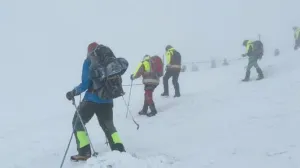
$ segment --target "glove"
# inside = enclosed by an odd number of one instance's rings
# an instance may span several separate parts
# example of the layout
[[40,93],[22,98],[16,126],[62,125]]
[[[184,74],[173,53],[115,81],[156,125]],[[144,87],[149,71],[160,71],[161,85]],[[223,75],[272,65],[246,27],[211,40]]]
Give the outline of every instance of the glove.
[[75,89],[66,93],[66,98],[69,100],[73,100],[76,94],[76,90]]
[[297,50],[298,48],[296,44],[294,47],[294,50]]
[[246,54],[242,54],[242,57],[246,57],[248,55]]
[[131,81],[132,80],[134,80],[134,75],[132,73],[130,76]]

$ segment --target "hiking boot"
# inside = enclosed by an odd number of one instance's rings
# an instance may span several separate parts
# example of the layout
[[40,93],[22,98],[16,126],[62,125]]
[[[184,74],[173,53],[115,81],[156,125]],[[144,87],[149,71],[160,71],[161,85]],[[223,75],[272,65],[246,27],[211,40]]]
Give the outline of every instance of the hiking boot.
[[91,157],[91,152],[90,145],[87,145],[83,147],[78,149],[78,152],[79,154],[71,156],[70,159],[73,161],[85,161]]
[[264,78],[264,76],[262,70],[259,68],[256,69],[258,74],[258,78],[255,80],[260,80]]
[[144,102],[143,109],[137,114],[142,115],[146,115],[148,110],[148,106],[146,102]]
[[155,116],[157,113],[156,111],[153,111],[147,114],[145,114],[149,117]]
[[175,93],[174,98],[176,97],[180,97],[181,96],[180,93]]
[[112,151],[116,150],[120,152],[126,152],[123,144],[121,143],[115,143],[117,144],[113,144],[112,147]]
[[157,111],[154,104],[150,104],[152,105],[149,105],[151,112],[147,114],[145,114],[149,117],[155,116],[157,113]]
[[91,157],[91,155],[81,155],[77,154],[79,155],[74,155],[70,157],[71,161],[76,161],[74,162],[81,161],[85,161]]
[[146,115],[147,113],[147,111],[144,111],[142,110],[137,114],[142,115]]
[[245,81],[243,82],[248,81],[250,80],[250,74],[251,72],[250,71],[246,71],[246,73],[245,78],[241,81]]
[[169,96],[169,93],[165,93],[165,92],[160,95],[162,96]]
[[264,76],[257,76],[259,77],[255,80],[260,80],[264,78]]
[[174,85],[175,93],[174,97],[180,97],[180,91],[179,84],[177,83],[175,84]]

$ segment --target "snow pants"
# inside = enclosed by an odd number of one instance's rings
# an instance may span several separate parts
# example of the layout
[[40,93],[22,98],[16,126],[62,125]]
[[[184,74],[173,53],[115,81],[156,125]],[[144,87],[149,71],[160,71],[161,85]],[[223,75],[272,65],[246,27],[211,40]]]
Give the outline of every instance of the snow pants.
[[175,91],[175,95],[180,95],[180,90],[178,80],[180,72],[172,71],[167,71],[164,76],[163,78],[164,92],[165,94],[169,94],[169,90],[168,81],[172,76],[172,81]]
[[300,38],[299,38],[295,40],[295,45],[294,49],[297,50],[299,47],[300,49]]
[[245,79],[245,80],[249,80],[252,67],[255,67],[259,77],[262,78],[264,76],[262,71],[257,62],[258,60],[258,56],[249,56],[249,58],[246,72]]
[[259,68],[260,70],[260,68],[257,62],[258,62],[258,57],[256,56],[249,56],[247,68],[247,71],[249,71],[253,68],[251,67],[255,67],[257,70]]
[[153,97],[153,93],[155,89],[157,86],[158,85],[148,85],[146,84],[144,88],[145,93],[144,94],[144,100],[145,104],[149,105],[154,104]]
[[[125,149],[121,141],[113,122],[113,104],[111,103],[100,104],[92,102],[84,101],[78,106],[78,111],[81,117],[84,124],[84,125],[90,121],[94,114],[96,114],[99,123],[101,127],[105,134],[111,149],[112,150],[118,150],[121,152],[125,152]],[[76,112],[73,118],[73,120],[72,125],[74,129],[74,134],[76,138],[77,148],[79,154],[84,153],[91,153],[89,143],[90,145],[90,142],[86,132]]]
[[[153,85],[145,84],[145,86],[144,91],[145,89],[144,98],[144,102],[142,110],[138,113],[141,115],[148,115],[148,116],[154,114],[154,116],[157,112],[154,101],[153,100],[153,93],[155,89],[157,86],[158,85]],[[149,114],[147,112],[149,107],[151,111],[151,113]]]

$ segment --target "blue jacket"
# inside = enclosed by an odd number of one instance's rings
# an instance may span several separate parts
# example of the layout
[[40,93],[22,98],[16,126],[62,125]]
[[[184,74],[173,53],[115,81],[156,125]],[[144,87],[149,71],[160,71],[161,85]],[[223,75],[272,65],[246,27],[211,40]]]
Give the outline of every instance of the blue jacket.
[[[89,77],[89,68],[91,63],[89,59],[85,59],[84,64],[83,62],[82,75],[82,81],[76,88],[75,86],[76,94],[77,95],[78,95],[85,91],[89,88],[91,87],[92,83],[91,79]],[[112,103],[113,101],[112,99],[108,100],[100,99],[97,95],[96,93],[86,92],[84,96],[83,101],[88,101],[102,104],[103,103]]]

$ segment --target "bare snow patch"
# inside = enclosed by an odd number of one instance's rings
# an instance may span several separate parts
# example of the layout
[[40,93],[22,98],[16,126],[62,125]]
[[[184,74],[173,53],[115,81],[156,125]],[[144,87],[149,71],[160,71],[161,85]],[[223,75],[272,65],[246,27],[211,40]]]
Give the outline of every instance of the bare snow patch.
[[173,163],[176,161],[174,158],[164,155],[160,155],[150,156],[142,158],[135,155],[131,155],[130,153],[121,153],[117,151],[112,151],[114,152],[108,152],[103,155],[97,156],[99,157],[94,157],[88,160],[87,163],[84,168],[123,168],[127,167],[134,168],[171,168]]

